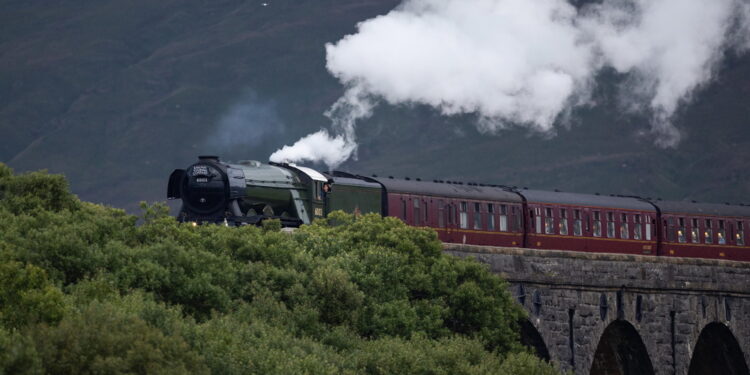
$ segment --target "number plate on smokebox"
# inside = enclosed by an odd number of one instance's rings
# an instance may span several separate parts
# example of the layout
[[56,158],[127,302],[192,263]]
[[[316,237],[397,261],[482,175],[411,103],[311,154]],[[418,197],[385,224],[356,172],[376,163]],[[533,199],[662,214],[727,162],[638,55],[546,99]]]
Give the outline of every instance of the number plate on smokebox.
[[194,176],[201,175],[205,175],[205,176],[209,175],[208,171],[208,167],[204,165],[197,165],[193,167],[193,174]]

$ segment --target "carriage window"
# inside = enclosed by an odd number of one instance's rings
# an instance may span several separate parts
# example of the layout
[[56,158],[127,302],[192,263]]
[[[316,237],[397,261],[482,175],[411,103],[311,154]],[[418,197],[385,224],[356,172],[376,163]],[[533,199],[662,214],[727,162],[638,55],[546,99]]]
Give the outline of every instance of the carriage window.
[[685,220],[684,218],[680,218],[678,219],[677,238],[679,243],[686,243],[687,241],[686,235]]
[[314,191],[316,200],[322,200],[321,185],[321,183],[317,181],[315,181],[314,184]]
[[744,231],[743,222],[739,221],[738,220],[737,225],[736,242],[738,246],[743,246],[745,245],[744,236]]
[[601,218],[600,212],[594,210],[593,214],[594,218],[593,227],[593,235],[596,237],[601,237],[602,233],[602,229]]
[[494,206],[493,204],[489,204],[487,205],[488,213],[488,230],[493,231],[495,228],[495,223]]
[[573,235],[576,236],[581,236],[582,234],[582,230],[581,213],[579,209],[575,209],[574,212],[574,216]]
[[650,241],[652,238],[652,221],[654,222],[652,217],[647,216],[646,218],[645,231],[646,240]]
[[517,232],[522,226],[521,225],[521,218],[517,211],[517,207],[511,207],[511,220],[512,226],[511,231]]
[[674,219],[675,218],[671,217],[664,221],[664,228],[667,234],[669,243],[670,242],[675,242],[675,230]]
[[581,236],[582,234],[582,230],[581,215],[580,210],[576,209],[574,211],[574,216],[573,235],[576,236]]
[[419,199],[413,199],[413,217],[415,227],[420,225],[421,212],[420,211],[420,203]]
[[704,233],[705,243],[708,244],[712,244],[713,242],[713,237],[712,220],[710,219],[706,219],[705,222],[705,229]]
[[402,200],[402,217],[404,221],[406,221],[407,213],[407,204],[406,200]]
[[719,220],[719,227],[717,235],[718,237],[718,244],[726,244],[726,231],[724,225],[724,220]]
[[532,212],[532,217],[535,219],[532,221],[534,224],[536,229],[536,233],[542,233],[542,229],[541,218],[542,220],[541,213],[541,208],[535,208],[533,214]]
[[641,215],[637,214],[634,216],[635,224],[634,222],[633,235],[633,239],[637,240],[641,240],[642,226],[642,224]]
[[479,203],[475,203],[474,206],[474,229],[476,230],[480,230],[482,229],[481,222],[481,204]]
[[427,201],[423,201],[423,205],[424,221],[425,225],[429,225],[429,221],[428,208],[429,206]]
[[455,207],[453,204],[449,204],[447,205],[448,215],[448,225],[450,226],[454,224],[455,222]]
[[463,229],[467,229],[468,227],[467,202],[461,202],[460,205],[460,214],[459,212],[460,228]]
[[505,205],[501,205],[500,207],[499,230],[502,231],[507,231],[508,229],[507,210],[507,206]]
[[629,237],[629,226],[627,220],[627,214],[622,214],[621,216],[620,233],[620,237],[623,239],[628,239]]
[[545,208],[545,233],[548,234],[554,234],[554,219],[552,215],[552,208]]
[[615,228],[614,215],[612,212],[608,212],[607,215],[607,237],[610,238],[614,238],[615,236]]
[[699,227],[699,223],[698,219],[693,218],[692,220],[691,235],[691,242],[694,243],[700,243]]
[[567,235],[568,233],[568,228],[567,213],[566,209],[561,209],[560,211],[560,215],[559,230],[561,235]]
[[445,226],[445,217],[444,219],[445,212],[445,208],[444,203],[442,200],[438,200],[438,226],[442,228],[446,227]]

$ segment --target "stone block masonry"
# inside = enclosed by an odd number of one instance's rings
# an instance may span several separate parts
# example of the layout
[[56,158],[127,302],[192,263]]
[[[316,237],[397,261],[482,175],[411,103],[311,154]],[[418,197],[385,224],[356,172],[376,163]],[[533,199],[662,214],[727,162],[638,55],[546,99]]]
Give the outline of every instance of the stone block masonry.
[[650,374],[663,375],[748,374],[750,359],[750,263],[696,259],[490,247],[455,244],[445,244],[445,252],[460,257],[472,257],[488,265],[490,270],[507,280],[512,294],[528,313],[528,322],[522,323],[524,341],[537,348],[537,352],[546,353],[565,370],[573,370],[575,374]]

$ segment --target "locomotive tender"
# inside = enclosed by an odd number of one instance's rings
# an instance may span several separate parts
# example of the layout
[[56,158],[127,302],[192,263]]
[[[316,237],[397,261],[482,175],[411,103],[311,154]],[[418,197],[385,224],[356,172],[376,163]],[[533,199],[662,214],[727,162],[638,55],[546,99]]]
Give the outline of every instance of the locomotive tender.
[[342,172],[323,173],[293,164],[261,163],[257,161],[241,161],[235,164],[226,163],[213,156],[200,156],[198,162],[185,169],[174,170],[169,179],[168,198],[183,200],[178,219],[184,222],[229,224],[234,225],[257,224],[267,219],[279,219],[285,227],[295,227],[325,216],[335,210],[357,213],[377,213],[400,218],[408,224],[433,228],[443,242],[498,246],[662,256],[708,258],[750,261],[750,247],[746,241],[750,231],[750,206],[653,200],[630,196],[599,195],[531,190],[504,186],[436,180],[428,181],[360,176]]

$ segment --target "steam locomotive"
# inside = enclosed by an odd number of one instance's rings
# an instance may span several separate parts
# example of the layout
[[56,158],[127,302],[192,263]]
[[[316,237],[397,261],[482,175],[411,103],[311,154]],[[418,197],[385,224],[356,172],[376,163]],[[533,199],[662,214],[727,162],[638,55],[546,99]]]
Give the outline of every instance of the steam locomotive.
[[639,197],[530,190],[500,185],[468,183],[453,181],[367,177],[338,171],[325,173],[293,164],[263,163],[256,161],[224,162],[215,156],[201,156],[198,161],[184,170],[174,170],[169,179],[167,199],[182,199],[178,220],[199,223],[221,223],[229,225],[256,225],[267,219],[279,219],[284,227],[296,227],[322,217],[335,210],[398,217],[408,224],[433,228],[442,241],[468,244],[677,257],[692,257],[750,261],[750,246],[746,243],[750,230],[750,205],[741,205],[653,200]]

